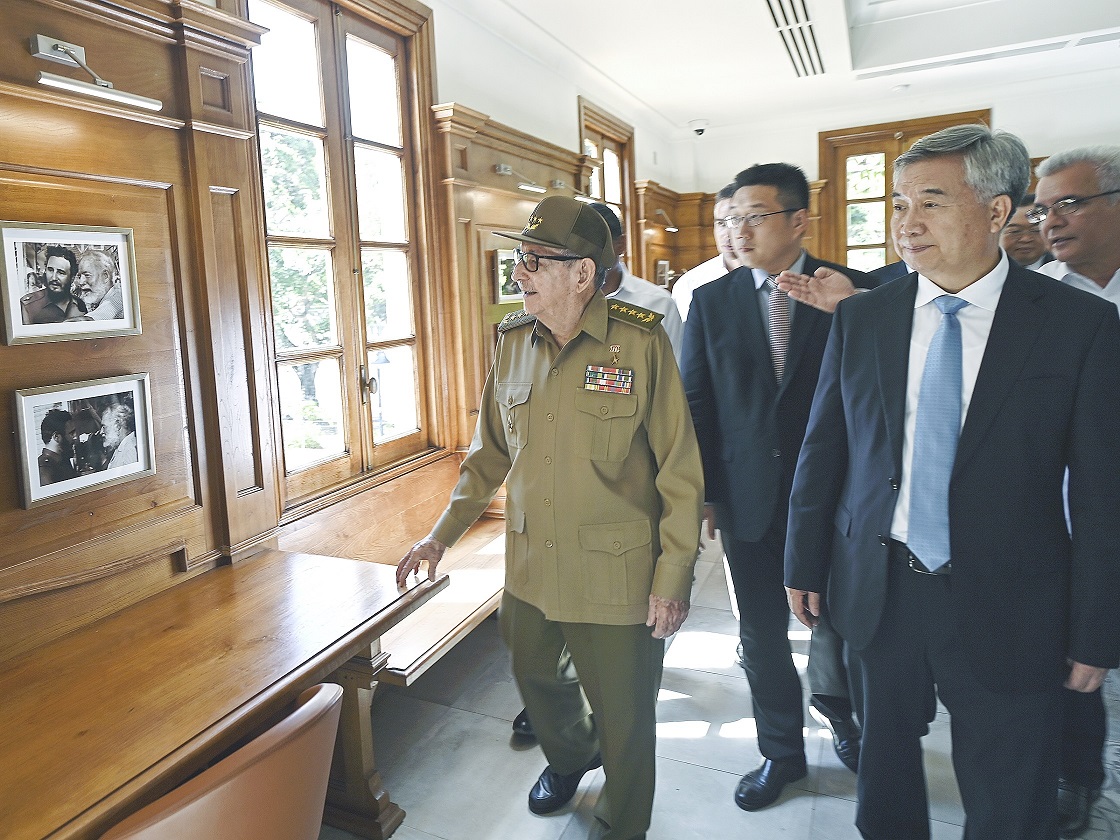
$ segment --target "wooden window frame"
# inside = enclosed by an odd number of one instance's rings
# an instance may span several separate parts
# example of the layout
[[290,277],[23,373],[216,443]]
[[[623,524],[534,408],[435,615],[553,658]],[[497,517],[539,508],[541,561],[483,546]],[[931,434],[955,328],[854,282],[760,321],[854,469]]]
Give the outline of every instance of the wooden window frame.
[[[621,146],[620,163],[622,174],[622,203],[626,235],[632,258],[637,258],[641,241],[641,223],[635,216],[636,200],[635,177],[634,128],[582,96],[577,96],[577,109],[579,130],[578,151],[583,155],[584,141],[589,134],[599,135]],[[579,186],[583,192],[589,193],[587,183]],[[584,156],[584,162],[592,162],[591,158]],[[600,159],[596,165],[603,166]],[[631,266],[632,270],[637,270],[636,266]]]

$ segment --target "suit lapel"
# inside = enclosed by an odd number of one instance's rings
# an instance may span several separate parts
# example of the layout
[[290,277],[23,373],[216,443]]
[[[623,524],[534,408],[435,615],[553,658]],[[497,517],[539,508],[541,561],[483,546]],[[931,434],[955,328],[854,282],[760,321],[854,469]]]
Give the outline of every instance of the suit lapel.
[[892,287],[875,319],[875,349],[879,390],[897,478],[901,474],[910,342],[917,285],[917,274],[900,280]]
[[1032,277],[1030,272],[1012,264],[998,303],[959,442],[954,468],[955,475],[973,454],[996,417],[1011,387],[1018,377],[1045,323],[1045,313],[1034,303],[1044,290]]
[[770,354],[769,341],[762,328],[762,316],[758,300],[758,294],[751,269],[742,267],[734,271],[731,280],[731,298],[727,311],[727,317],[737,321],[745,339],[742,344],[744,367],[757,366],[755,376],[759,382],[768,382],[774,391],[777,387]]

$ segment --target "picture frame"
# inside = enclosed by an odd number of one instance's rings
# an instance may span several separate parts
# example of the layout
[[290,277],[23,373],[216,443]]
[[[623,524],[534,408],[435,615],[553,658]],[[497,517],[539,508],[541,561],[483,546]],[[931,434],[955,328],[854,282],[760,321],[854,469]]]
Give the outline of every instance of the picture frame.
[[0,221],[0,241],[4,253],[0,265],[0,295],[4,317],[4,339],[8,345],[142,334],[133,229],[125,228],[12,221]]
[[655,264],[655,284],[661,287],[668,287],[671,276],[670,262],[667,260],[657,260]]
[[140,373],[86,381],[26,389],[15,391],[15,422],[18,441],[24,507],[29,508],[49,502],[155,474],[154,432],[151,407],[149,374]]
[[522,293],[512,276],[516,261],[515,251],[511,249],[496,249],[495,254],[495,295],[497,303],[518,303],[522,301]]

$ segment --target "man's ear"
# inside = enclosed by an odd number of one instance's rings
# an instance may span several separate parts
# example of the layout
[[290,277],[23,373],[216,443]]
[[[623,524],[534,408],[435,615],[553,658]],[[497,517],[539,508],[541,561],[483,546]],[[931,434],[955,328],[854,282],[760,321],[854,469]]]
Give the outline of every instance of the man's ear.
[[617,259],[621,260],[626,255],[627,249],[627,236],[623,234],[613,239],[613,246]]
[[801,208],[791,214],[791,222],[799,234],[804,235],[808,227],[808,212],[806,208]]
[[991,222],[991,228],[992,232],[999,233],[1006,225],[1010,219],[1015,209],[1013,203],[1009,195],[998,195],[990,202]]
[[587,284],[594,285],[594,281],[597,270],[597,266],[594,260],[590,258],[585,258],[579,261],[579,275],[577,283],[577,289],[581,292],[586,289]]

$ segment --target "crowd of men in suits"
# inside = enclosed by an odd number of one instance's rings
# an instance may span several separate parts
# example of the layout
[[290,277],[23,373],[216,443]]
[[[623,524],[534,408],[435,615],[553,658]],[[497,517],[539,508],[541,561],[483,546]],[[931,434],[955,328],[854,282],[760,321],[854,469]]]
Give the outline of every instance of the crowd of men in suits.
[[901,262],[865,275],[805,252],[810,190],[802,170],[785,162],[751,166],[717,195],[714,223],[720,254],[680,278],[674,293],[685,326],[680,346],[661,326],[667,299],[633,302],[613,211],[554,196],[537,205],[520,235],[514,274],[526,307],[503,320],[473,439],[445,514],[397,566],[400,584],[426,564],[429,576],[502,485],[506,485],[506,585],[499,617],[525,707],[514,731],[535,734],[549,763],[528,794],[529,810],[553,814],[571,801],[584,774],[602,765],[607,779],[595,812],[608,840],[641,840],[650,824],[654,788],[655,700],[664,642],[685,621],[701,523],[721,533],[740,623],[740,658],[750,686],[762,764],[741,777],[733,798],[747,812],[773,805],[807,770],[801,688],[788,637],[790,613],[812,630],[808,668],[811,714],[831,732],[836,754],[857,776],[857,827],[866,840],[929,840],[930,821],[920,742],[942,702],[951,719],[954,766],[965,810],[964,840],[1054,840],[1083,833],[1102,783],[1105,714],[1100,686],[1120,657],[1113,615],[1120,588],[1120,436],[1112,430],[1120,369],[1120,148],[1093,147],[1055,155],[1040,166],[1036,196],[1027,198],[1031,160],[1018,137],[967,124],[924,137],[895,161],[890,235]]

